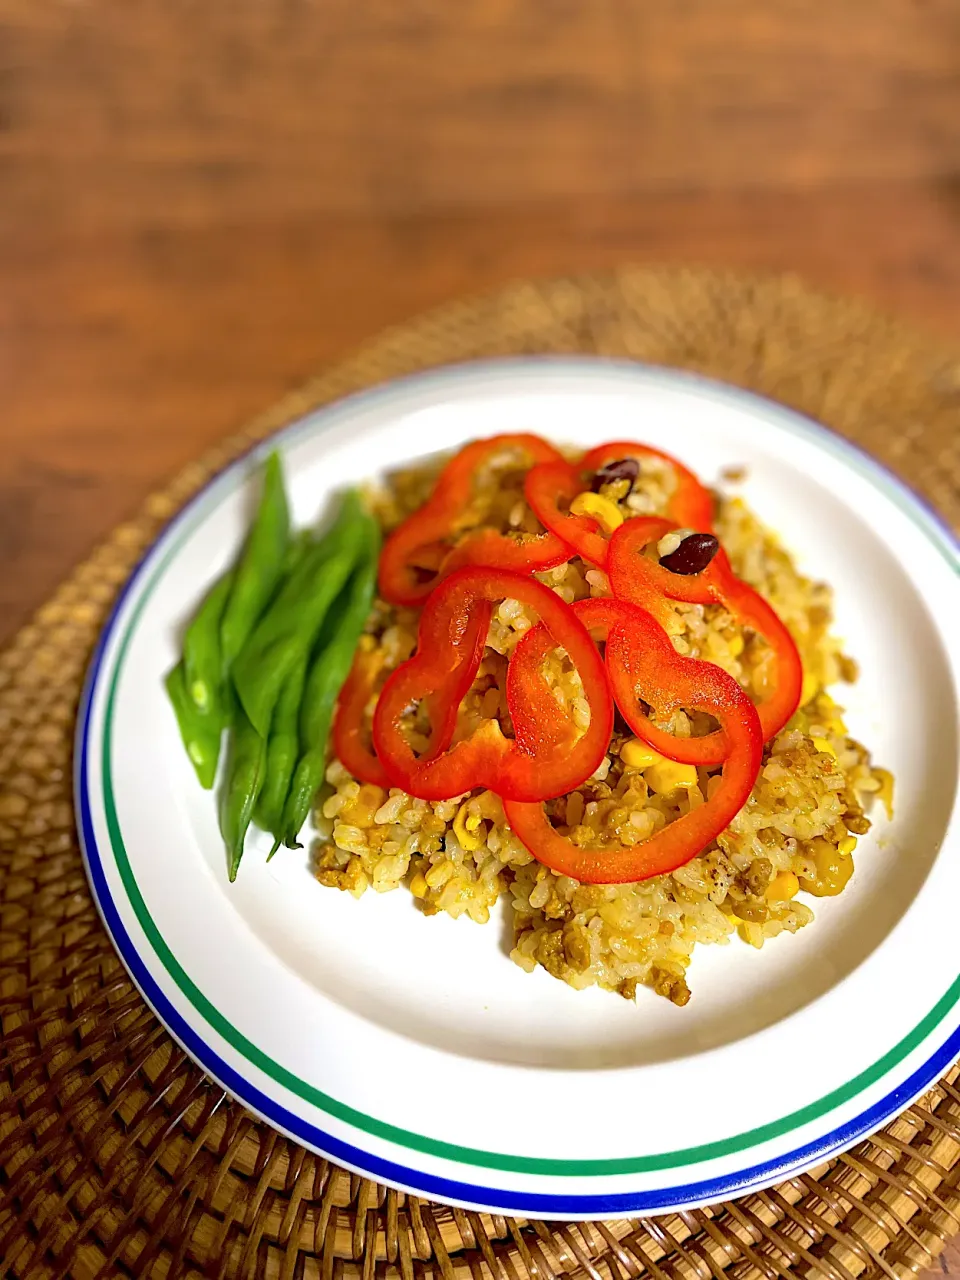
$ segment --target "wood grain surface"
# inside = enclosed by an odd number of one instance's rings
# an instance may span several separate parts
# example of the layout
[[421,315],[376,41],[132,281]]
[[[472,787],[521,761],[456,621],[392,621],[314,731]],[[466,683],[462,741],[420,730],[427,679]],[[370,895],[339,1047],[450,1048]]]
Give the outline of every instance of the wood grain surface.
[[951,0],[535,0],[0,0],[0,632],[8,635],[92,546],[180,464],[377,328],[466,291],[490,288],[518,275],[566,272],[637,259],[791,269],[828,288],[855,292],[960,339],[960,5]]

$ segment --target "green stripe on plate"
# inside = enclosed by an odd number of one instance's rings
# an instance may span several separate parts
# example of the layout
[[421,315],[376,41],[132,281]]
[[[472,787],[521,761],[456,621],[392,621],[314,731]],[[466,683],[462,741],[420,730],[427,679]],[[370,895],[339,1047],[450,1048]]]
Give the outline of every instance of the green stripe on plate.
[[[610,1159],[561,1159],[521,1156],[466,1147],[435,1139],[372,1117],[335,1099],[287,1070],[241,1033],[201,992],[169,949],[146,906],[131,867],[118,820],[112,778],[111,747],[117,690],[126,654],[142,612],[174,555],[205,517],[208,504],[201,502],[159,563],[144,588],[123,633],[109,685],[103,728],[102,759],[104,809],[112,852],[131,907],[156,956],[191,1006],[235,1051],[277,1083],[313,1107],[365,1133],[415,1151],[470,1166],[530,1174],[579,1177],[603,1177],[673,1169],[733,1155],[786,1134],[847,1103],[881,1079],[929,1036],[960,999],[960,976],[912,1031],[870,1067],[818,1100],[775,1121],[714,1142],[668,1152]],[[882,486],[887,495],[957,568],[953,549],[944,546],[942,530],[920,510],[905,500],[905,493],[893,484]],[[877,481],[858,454],[842,450],[846,463]],[[789,412],[784,412],[784,428],[802,434],[790,421]],[[243,470],[237,467],[233,488],[241,481]],[[222,501],[223,490],[207,496]]]

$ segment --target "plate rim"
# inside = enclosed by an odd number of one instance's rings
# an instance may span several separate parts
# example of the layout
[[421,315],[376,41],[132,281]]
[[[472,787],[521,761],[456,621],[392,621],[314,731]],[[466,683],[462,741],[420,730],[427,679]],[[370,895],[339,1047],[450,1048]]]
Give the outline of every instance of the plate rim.
[[[342,1142],[260,1093],[197,1035],[157,985],[120,918],[100,867],[101,853],[93,827],[88,775],[92,704],[100,687],[103,659],[124,606],[150,567],[157,577],[176,544],[175,531],[198,510],[218,483],[241,472],[248,458],[308,431],[321,432],[340,416],[364,409],[374,400],[402,396],[402,392],[489,375],[571,371],[581,376],[597,370],[626,374],[631,380],[657,383],[779,418],[788,433],[804,435],[841,457],[891,498],[944,557],[954,572],[960,575],[960,542],[928,501],[870,454],[823,424],[767,397],[685,371],[627,361],[580,357],[531,357],[465,362],[392,380],[316,408],[244,453],[210,478],[150,544],[120,592],[99,639],[86,678],[77,723],[75,773],[82,850],[96,905],[125,967],[155,1013],[200,1067],[274,1127],[359,1172],[446,1200],[515,1212],[524,1207],[542,1216],[593,1216],[607,1212],[648,1212],[740,1194],[819,1161],[879,1127],[926,1088],[960,1051],[960,1027],[903,1083],[864,1112],[800,1148],[755,1166],[684,1186],[674,1186],[657,1191],[567,1195],[484,1188],[408,1168]],[[566,1174],[541,1168],[542,1164],[632,1164],[626,1172],[640,1172],[631,1161],[549,1161],[520,1157],[520,1161],[552,1176],[603,1177],[625,1172],[608,1168],[589,1173],[580,1166]],[[463,1159],[464,1148],[426,1139],[458,1154],[439,1157],[470,1166],[515,1169],[512,1156],[507,1166]],[[124,646],[136,622],[137,610],[129,617],[114,663],[108,698],[114,693]],[[931,1018],[948,995],[958,996],[959,977],[926,1017]],[[913,1043],[921,1043],[939,1024],[940,1018]],[[781,1133],[797,1128],[787,1115]],[[109,723],[105,717],[103,733],[106,753]],[[690,1159],[656,1167],[683,1167]],[[670,1154],[690,1157],[701,1148]],[[747,1151],[762,1139],[734,1148]]]

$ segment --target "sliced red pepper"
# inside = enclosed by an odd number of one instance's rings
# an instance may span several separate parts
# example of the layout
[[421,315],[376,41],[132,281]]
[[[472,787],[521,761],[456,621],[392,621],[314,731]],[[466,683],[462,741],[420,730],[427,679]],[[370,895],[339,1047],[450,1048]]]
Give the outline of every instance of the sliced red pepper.
[[[718,603],[728,610],[738,623],[757,632],[775,653],[776,675],[774,691],[757,705],[764,740],[768,740],[781,730],[799,706],[803,676],[801,660],[795,642],[783,622],[764,598],[735,575],[722,548],[700,574],[676,575],[642,553],[652,541],[674,528],[669,522],[654,518],[636,518],[617,528],[611,541],[607,567],[614,596],[644,608],[662,622],[667,611],[665,600],[703,604]],[[633,731],[657,750],[669,755],[664,743],[682,741],[684,754],[673,757],[691,764],[719,764],[727,751],[724,735],[720,731],[679,741],[641,715]]]
[[568,509],[570,504],[585,487],[579,468],[562,461],[537,464],[527,474],[524,489],[526,500],[541,524],[553,534],[561,538],[571,551],[590,563],[600,567],[605,566],[609,545],[609,539],[599,531],[599,522],[592,517],[572,514]]
[[[726,828],[747,801],[758,776],[764,743],[756,710],[734,680],[716,666],[677,654],[668,636],[650,614],[625,602],[609,599],[593,599],[574,606],[579,619],[606,639],[606,663],[614,681],[617,702],[627,719],[640,698],[657,706],[683,705],[709,712],[721,722],[727,747],[719,787],[701,804],[637,845],[578,847],[552,826],[542,805],[504,799],[504,811],[510,826],[534,857],[555,871],[584,883],[629,883],[670,872],[690,861]],[[529,645],[532,657],[544,637],[532,634],[520,643]]]
[[[670,643],[671,662],[661,665],[656,682],[648,679],[643,691],[638,693],[632,672],[637,662],[625,663],[620,647],[624,642],[622,635],[616,644],[606,648],[605,663],[614,701],[630,728],[664,756],[682,763],[721,764],[724,758],[709,762],[688,759],[690,739],[680,737],[651,725],[640,703],[648,703],[665,715],[683,707],[697,708],[681,699],[693,681],[701,688],[710,705],[699,707],[721,721],[720,736],[726,715],[735,714],[761,729],[756,707],[735,679],[714,663],[679,655]],[[610,597],[583,599],[572,606],[574,613],[584,623],[597,643],[607,643],[610,631],[615,625],[624,630],[630,644],[645,644],[652,622],[660,633],[663,629],[654,617],[633,604]],[[509,674],[524,683],[526,693],[546,653],[555,646],[543,627],[537,626],[526,634],[515,649]],[[552,727],[548,731],[560,746],[565,738],[561,727]],[[645,734],[650,727],[657,733],[655,745]],[[723,709],[722,717],[714,707]]]
[[580,471],[593,473],[609,462],[626,457],[659,459],[672,467],[676,477],[676,484],[667,506],[667,515],[680,526],[703,532],[713,531],[714,501],[709,490],[704,487],[695,474],[670,454],[645,445],[627,441],[615,441],[602,444],[587,452],[579,464]]
[[547,530],[563,539],[575,553],[588,562],[602,568],[606,565],[610,539],[601,532],[598,521],[590,516],[572,514],[568,508],[575,498],[588,487],[590,476],[606,463],[626,457],[655,457],[670,465],[676,475],[676,486],[667,504],[667,513],[674,524],[666,527],[687,527],[704,533],[712,530],[713,500],[709,492],[683,464],[666,453],[631,442],[610,442],[591,450],[576,464],[559,461],[539,463],[530,470],[525,480],[525,497],[534,513]]
[[334,754],[353,776],[363,782],[386,788],[389,784],[386,774],[373,751],[365,724],[365,713],[374,691],[383,663],[383,656],[380,652],[357,650],[349,676],[341,689],[332,734]]
[[473,496],[475,472],[491,455],[512,447],[523,452],[532,463],[562,461],[562,455],[551,445],[532,433],[504,434],[473,442],[459,451],[441,471],[430,499],[389,535],[381,553],[379,574],[380,592],[386,602],[413,607],[422,604],[439,581],[457,568],[470,564],[484,564],[529,573],[558,566],[570,557],[567,547],[554,533],[522,536],[503,534],[488,527],[464,531],[462,521]]
[[[333,731],[334,754],[353,775],[362,781],[388,788],[391,783],[372,745],[372,727],[366,726],[366,711],[383,667],[383,653],[358,651],[351,671],[340,693]],[[427,703],[431,726],[428,746],[422,758],[430,758],[447,745],[455,730],[459,702],[472,682],[482,656],[489,622],[489,607],[479,609],[467,628],[456,638],[456,651],[463,659],[464,665],[453,673],[452,697],[427,693]]]
[[[456,570],[431,594],[421,614],[417,652],[391,675],[381,693],[374,718],[373,737],[376,752],[393,784],[422,799],[443,800],[483,786],[507,797],[531,801],[556,797],[576,787],[596,770],[609,745],[614,709],[601,658],[586,629],[563,599],[533,578],[503,569],[473,567]],[[506,697],[515,737],[507,740],[496,720],[486,720],[472,736],[451,746],[459,703],[475,678],[483,652],[470,639],[482,622],[484,639],[492,601],[513,598],[535,609],[554,646],[562,647],[579,673],[590,714],[589,727],[576,739],[571,728],[563,752],[553,750],[557,738],[552,729],[560,711],[545,681],[533,679],[529,670],[513,678],[508,664]],[[418,758],[406,740],[402,720],[409,707],[428,698],[434,727],[430,753]]]
[[[518,706],[542,708],[534,730],[537,736],[537,750],[542,753],[568,750],[578,735],[572,716],[563,714],[543,676],[542,667],[544,659],[558,648],[558,641],[541,622],[525,633],[512,652],[507,671],[507,694]],[[576,616],[581,618],[580,605],[574,604],[571,608]]]
[[[672,615],[671,601],[706,605],[717,603],[715,564],[725,553],[721,549],[704,572],[693,575],[678,575],[661,565],[658,559],[642,554],[648,547],[679,527],[672,521],[662,517],[640,516],[627,521],[613,533],[606,567],[614,594],[646,609],[663,625]],[[614,587],[614,576],[619,586]]]

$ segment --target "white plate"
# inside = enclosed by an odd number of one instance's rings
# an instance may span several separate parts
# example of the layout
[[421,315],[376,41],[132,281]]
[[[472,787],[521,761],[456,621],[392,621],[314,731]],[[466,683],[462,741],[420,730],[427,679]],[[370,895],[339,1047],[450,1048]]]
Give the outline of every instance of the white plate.
[[[452,368],[384,386],[313,414],[219,476],[172,524],[136,571],[113,613],[92,664],[78,732],[76,784],[84,850],[94,895],[120,955],[148,1002],[197,1063],[277,1129],[355,1171],[436,1199],[537,1217],[592,1217],[653,1212],[720,1200],[792,1175],[870,1133],[924,1090],[960,1052],[960,819],[957,814],[960,557],[947,530],[904,486],[843,440],[780,406],[718,384],[633,364],[585,359],[528,359]],[[213,800],[196,785],[161,686],[186,616],[238,549],[250,511],[252,474],[267,447],[283,448],[296,522],[314,521],[334,489],[383,468],[481,436],[511,429],[590,446],[609,438],[633,438],[669,449],[712,483],[726,465],[747,465],[746,499],[798,555],[805,569],[836,587],[837,625],[862,667],[861,681],[844,697],[852,730],[897,777],[897,815],[859,842],[856,875],[841,898],[816,902],[815,923],[756,952],[742,944],[700,949],[692,967],[693,1002],[683,1010],[642,991],[635,1006],[597,989],[577,993],[540,970],[528,976],[507,959],[506,926],[420,917],[406,892],[354,899],[319,887],[308,873],[305,854],[285,853],[267,865],[265,842],[248,849],[236,885],[228,885]]]

